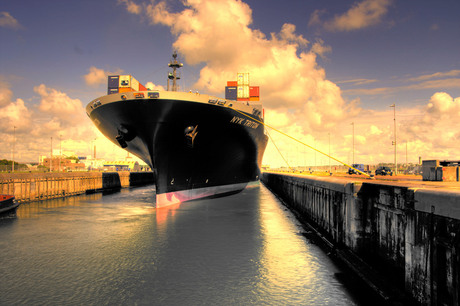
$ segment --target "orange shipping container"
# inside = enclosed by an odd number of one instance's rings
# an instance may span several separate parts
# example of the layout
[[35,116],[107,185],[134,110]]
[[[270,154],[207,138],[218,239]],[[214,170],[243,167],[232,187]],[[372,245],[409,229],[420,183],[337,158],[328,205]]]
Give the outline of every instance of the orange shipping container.
[[128,87],[120,87],[119,89],[119,93],[130,92],[134,91],[132,88]]
[[249,101],[259,101],[259,97],[251,97],[250,96]]
[[259,86],[250,86],[249,89],[249,96],[252,97],[259,97]]
[[234,87],[238,86],[237,81],[227,81],[227,86],[230,87]]

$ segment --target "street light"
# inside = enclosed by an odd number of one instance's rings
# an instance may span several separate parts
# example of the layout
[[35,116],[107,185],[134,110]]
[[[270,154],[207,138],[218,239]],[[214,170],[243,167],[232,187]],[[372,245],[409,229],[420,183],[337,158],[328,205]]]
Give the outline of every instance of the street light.
[[352,152],[353,150],[352,160],[352,164],[356,163],[355,162],[354,155],[354,148],[355,150],[354,142],[355,138],[354,129],[354,122],[351,123],[351,124],[353,127],[353,140],[352,144],[353,142],[352,150],[353,148]]
[[62,149],[62,145],[61,136],[63,135],[59,135],[60,145],[60,150],[59,161],[59,165],[58,172],[60,172],[61,168],[60,170],[61,166],[60,168],[61,164]]
[[15,135],[15,131],[16,127],[14,125],[13,129],[14,127],[13,140],[13,147],[12,162],[12,172],[14,172],[14,162],[15,156],[14,158],[15,150],[15,142],[16,140]]
[[397,143],[396,138],[397,140],[396,133],[396,121],[395,114],[396,106],[397,105],[393,104],[389,106],[394,108],[394,141],[392,143],[394,146],[394,159],[395,175],[397,175],[397,161],[396,157],[397,147]]
[[331,157],[330,146],[330,133],[328,133],[329,141],[329,175],[331,175],[331,159],[330,155]]
[[52,153],[53,149],[53,139],[51,136],[51,141],[50,156],[50,172],[52,172],[52,165],[53,151]]

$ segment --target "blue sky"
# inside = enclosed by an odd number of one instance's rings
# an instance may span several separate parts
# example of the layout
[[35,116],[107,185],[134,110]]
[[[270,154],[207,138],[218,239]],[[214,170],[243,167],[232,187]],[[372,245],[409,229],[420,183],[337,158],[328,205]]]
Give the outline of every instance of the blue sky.
[[[64,147],[81,155],[89,155],[89,143],[96,139],[101,157],[113,158],[125,154],[104,140],[85,116],[83,108],[89,101],[106,93],[105,75],[112,73],[131,74],[144,84],[150,82],[157,86],[165,86],[171,52],[176,49],[185,64],[182,73],[182,88],[223,96],[225,83],[242,70],[250,72],[252,84],[261,86],[261,97],[266,109],[267,123],[324,150],[328,144],[328,136],[332,135],[332,151],[341,161],[350,162],[351,122],[355,123],[355,154],[366,163],[392,161],[393,109],[388,107],[395,102],[397,106],[398,151],[405,152],[405,142],[411,151],[409,161],[416,161],[419,157],[446,159],[458,159],[460,136],[457,120],[460,110],[460,3],[456,0],[431,1],[371,0],[345,1],[258,1],[254,0],[178,1],[105,0],[101,1],[54,1],[2,0],[0,7],[0,77],[2,81],[0,97],[0,135],[5,143],[0,150],[0,158],[11,158],[13,131],[18,141],[15,157],[21,161],[31,161],[49,152],[49,137],[64,139]],[[263,163],[283,165],[277,153],[270,144]],[[280,137],[278,146],[292,151],[292,144]],[[306,159],[300,155],[291,157],[291,162],[297,164]]]

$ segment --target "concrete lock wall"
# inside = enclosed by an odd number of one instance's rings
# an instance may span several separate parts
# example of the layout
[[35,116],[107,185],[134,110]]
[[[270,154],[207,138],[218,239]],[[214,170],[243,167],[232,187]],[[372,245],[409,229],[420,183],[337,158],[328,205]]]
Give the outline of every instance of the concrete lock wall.
[[[295,210],[332,243],[337,250],[343,250],[357,257],[401,291],[407,296],[422,304],[460,305],[460,192],[420,189],[376,183],[349,182],[328,177],[306,177],[268,173],[263,173],[262,182],[289,206]],[[386,298],[397,298],[390,293]]]
[[13,194],[19,202],[27,202],[62,197],[112,189],[116,189],[154,183],[154,176],[152,172],[91,172],[53,173],[4,173],[0,174],[0,194]]

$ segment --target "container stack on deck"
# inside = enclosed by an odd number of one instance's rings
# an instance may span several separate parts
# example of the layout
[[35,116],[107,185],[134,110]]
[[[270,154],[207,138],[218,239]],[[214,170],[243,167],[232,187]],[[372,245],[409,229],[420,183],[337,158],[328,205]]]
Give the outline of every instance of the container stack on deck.
[[249,86],[249,73],[238,73],[237,77],[237,81],[228,81],[225,90],[225,98],[229,100],[246,101],[259,101],[259,86]]
[[134,91],[146,91],[147,89],[141,84],[135,78],[130,75],[113,75],[108,77],[108,94],[120,93]]

